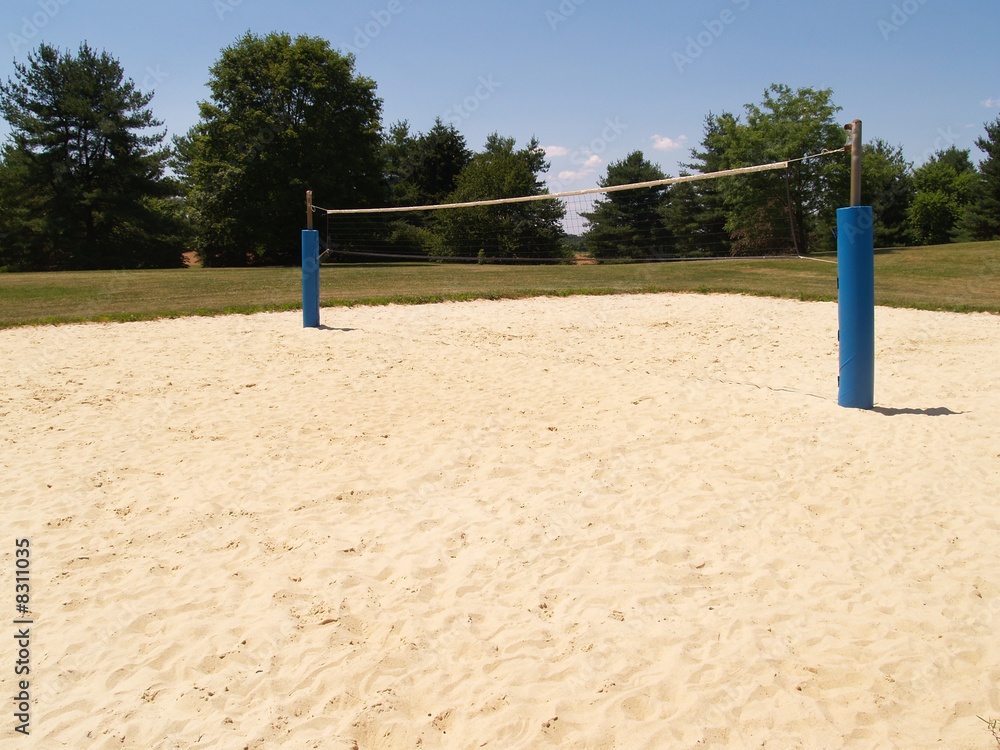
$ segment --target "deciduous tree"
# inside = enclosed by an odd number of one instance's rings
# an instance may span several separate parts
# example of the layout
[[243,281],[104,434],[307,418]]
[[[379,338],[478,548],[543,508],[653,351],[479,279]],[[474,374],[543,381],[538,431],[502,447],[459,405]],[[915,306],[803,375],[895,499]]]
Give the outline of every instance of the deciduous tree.
[[313,189],[317,204],[333,209],[384,205],[388,193],[381,165],[381,104],[373,81],[355,73],[353,56],[340,54],[320,38],[274,33],[262,37],[249,33],[224,50],[211,71],[209,101],[200,103],[200,121],[177,146],[184,156],[181,165],[199,221],[199,251],[205,265],[292,264],[298,259],[298,232],[303,226],[305,190]]
[[913,240],[919,244],[941,244],[951,241],[966,208],[975,199],[979,177],[969,157],[969,150],[953,146],[946,150],[939,151],[914,172],[915,196],[908,209],[908,220]]
[[[828,228],[833,225],[836,207],[845,205],[849,175],[846,160],[829,158],[793,163],[786,172],[766,172],[726,178],[719,183],[728,215],[726,227],[734,239],[733,254],[754,254],[762,252],[806,252],[832,240],[827,240]],[[705,166],[711,171],[789,160],[843,147],[845,138],[843,129],[834,116],[841,109],[832,103],[832,90],[805,88],[794,90],[787,86],[775,84],[767,89],[761,104],[745,104],[745,122],[727,112],[707,124],[716,126],[714,131],[705,133],[712,145],[713,163]]]
[[[563,255],[562,240],[564,233],[561,223],[566,211],[558,201],[543,200],[492,206],[443,210],[440,222],[445,252],[451,255],[478,255],[482,257],[507,259],[554,258]],[[484,150],[476,154],[458,178],[456,189],[447,202],[457,203],[547,194],[547,189],[541,176],[550,167],[537,139],[532,139],[524,148],[515,149],[515,138],[504,138],[495,133],[488,137]]]

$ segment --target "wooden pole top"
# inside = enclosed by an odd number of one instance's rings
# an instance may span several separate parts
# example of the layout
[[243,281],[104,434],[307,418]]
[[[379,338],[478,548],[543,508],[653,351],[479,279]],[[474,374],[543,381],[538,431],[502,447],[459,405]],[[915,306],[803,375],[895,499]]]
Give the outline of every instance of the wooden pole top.
[[852,123],[845,125],[845,130],[850,130],[852,135],[851,146],[851,186],[850,207],[861,206],[862,173],[862,153],[863,149],[862,132],[862,121],[856,118]]

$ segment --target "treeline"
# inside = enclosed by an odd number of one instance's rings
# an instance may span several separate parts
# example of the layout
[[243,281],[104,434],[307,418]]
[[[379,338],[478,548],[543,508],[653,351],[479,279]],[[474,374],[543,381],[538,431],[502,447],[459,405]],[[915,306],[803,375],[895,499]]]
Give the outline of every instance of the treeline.
[[[682,257],[803,253],[836,249],[836,209],[848,205],[850,170],[848,158],[835,154],[793,162],[788,169],[678,184],[669,187],[610,193],[585,217],[591,222],[583,243],[598,258]],[[862,173],[864,203],[873,207],[877,248],[994,239],[1000,238],[1000,117],[975,142],[987,157],[977,169],[968,151],[953,146],[936,152],[918,169],[905,160],[901,148],[880,140],[864,144]],[[706,117],[704,136],[682,174],[700,174],[784,161],[844,148],[846,137],[829,90],[798,89],[775,85],[768,89],[761,104],[747,104],[741,117],[727,112]],[[664,179],[663,171],[637,151],[609,167],[601,187]]]
[[[224,50],[209,72],[210,99],[199,104],[200,120],[187,134],[170,141],[149,107],[153,94],[141,92],[113,57],[83,44],[75,54],[41,44],[0,88],[0,111],[12,130],[0,156],[0,270],[181,267],[185,253],[193,250],[208,267],[297,263],[297,231],[304,225],[304,192],[310,188],[323,208],[405,207],[547,194],[544,177],[550,166],[537,139],[519,147],[514,139],[492,134],[480,152],[473,152],[456,128],[437,120],[427,132],[414,132],[406,121],[384,127],[375,82],[356,73],[353,60],[319,38],[273,33],[262,37],[249,33]],[[794,162],[787,170],[604,194],[584,215],[588,225],[582,238],[565,234],[563,204],[547,200],[498,206],[332,218],[317,225],[334,258],[362,254],[532,260],[564,257],[581,248],[602,259],[639,259],[730,254],[804,253],[834,247],[835,209],[847,203],[849,160],[837,155]],[[876,244],[886,246],[1000,238],[1000,117],[976,143],[987,157],[977,169],[966,150],[948,147],[914,170],[898,147],[879,141],[865,145],[864,192],[876,212]],[[846,140],[830,91],[775,86],[738,116],[727,112],[706,117],[704,135],[684,169],[694,174],[791,159],[843,147]],[[638,151],[609,166],[602,187],[663,179],[662,169]]]

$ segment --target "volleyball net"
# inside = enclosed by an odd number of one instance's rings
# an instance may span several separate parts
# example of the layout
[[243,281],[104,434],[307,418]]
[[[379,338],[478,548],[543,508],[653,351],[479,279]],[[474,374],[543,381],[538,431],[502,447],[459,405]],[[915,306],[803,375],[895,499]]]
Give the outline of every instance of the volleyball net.
[[[799,255],[801,240],[788,177],[793,164],[844,151],[839,149],[794,159],[739,168],[566,192],[534,194],[452,203],[374,208],[330,209],[311,205],[323,257],[326,262],[418,261],[490,263],[648,262],[729,257],[767,257]],[[756,193],[753,211],[736,229],[730,228],[724,189]]]
[[[446,261],[492,263],[573,263],[621,261],[630,262],[760,257],[803,257],[807,220],[819,227],[822,209],[806,200],[800,186],[811,178],[819,191],[834,195],[840,169],[810,171],[808,162],[827,155],[850,152],[850,207],[838,208],[830,232],[836,240],[840,355],[839,406],[873,409],[874,351],[874,243],[872,207],[860,205],[862,153],[861,120],[845,126],[852,134],[850,145],[794,159],[679,177],[550,194],[537,185],[534,194],[430,205],[375,208],[327,209],[312,205],[312,191],[307,193],[308,229],[302,233],[303,327],[319,327],[319,269],[323,258],[344,261]],[[326,218],[324,227],[313,228],[317,212]],[[784,171],[785,201],[781,201],[781,180],[773,177]],[[739,221],[731,221],[728,213],[740,210]],[[792,165],[803,165],[795,170],[796,186],[792,186]]]

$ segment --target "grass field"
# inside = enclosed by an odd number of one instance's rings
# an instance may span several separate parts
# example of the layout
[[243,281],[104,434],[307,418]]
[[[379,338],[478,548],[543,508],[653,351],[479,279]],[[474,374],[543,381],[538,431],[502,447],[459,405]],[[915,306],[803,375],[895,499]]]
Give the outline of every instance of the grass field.
[[[400,303],[408,304],[481,298],[516,298],[525,296],[651,292],[725,292],[816,300],[836,300],[837,293],[836,264],[807,259],[757,261],[725,260],[702,262],[620,265],[509,266],[436,264],[372,264],[324,266],[321,272],[321,302],[322,306]],[[24,325],[94,321],[126,321],[190,315],[207,315],[301,308],[301,273],[299,268],[195,269],[0,274],[0,328]],[[1000,241],[875,251],[876,303],[881,305],[964,312],[982,311],[1000,314]]]

